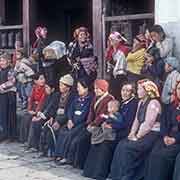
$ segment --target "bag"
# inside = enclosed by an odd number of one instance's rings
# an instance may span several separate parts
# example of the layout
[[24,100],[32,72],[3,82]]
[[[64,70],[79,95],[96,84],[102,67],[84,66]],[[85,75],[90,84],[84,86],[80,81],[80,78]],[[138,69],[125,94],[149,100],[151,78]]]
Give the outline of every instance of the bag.
[[45,58],[45,60],[52,60],[57,59],[57,60],[61,58],[66,55],[66,47],[65,43],[64,43],[60,41],[55,41],[53,42],[43,49],[43,54]]

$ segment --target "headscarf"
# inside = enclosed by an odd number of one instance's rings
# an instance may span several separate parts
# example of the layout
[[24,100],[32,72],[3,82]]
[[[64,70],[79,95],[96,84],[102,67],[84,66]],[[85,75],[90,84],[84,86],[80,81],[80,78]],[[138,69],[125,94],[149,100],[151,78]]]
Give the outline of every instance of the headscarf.
[[97,87],[98,88],[105,92],[108,92],[109,87],[109,83],[105,80],[101,79],[99,79],[95,80],[95,83],[94,83]]
[[144,80],[139,80],[138,83],[139,84],[142,86],[147,93],[150,98],[156,98],[160,97],[160,95],[159,90],[156,84],[152,81],[148,79],[142,79]]

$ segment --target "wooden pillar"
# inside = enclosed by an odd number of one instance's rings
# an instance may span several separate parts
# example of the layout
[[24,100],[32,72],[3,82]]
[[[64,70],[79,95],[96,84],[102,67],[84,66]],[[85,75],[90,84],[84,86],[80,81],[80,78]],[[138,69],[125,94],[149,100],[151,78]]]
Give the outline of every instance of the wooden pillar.
[[30,52],[30,0],[23,0],[23,41],[24,47],[27,51],[28,56]]
[[0,20],[2,23],[2,25],[5,21],[5,8],[6,10],[5,5],[5,0],[0,0],[0,16],[1,20]]
[[102,15],[102,0],[92,0],[93,4],[93,39],[94,51],[94,55],[98,57],[99,65],[98,76],[99,78],[103,78],[104,76],[104,69],[103,71],[104,66],[103,49],[103,32]]

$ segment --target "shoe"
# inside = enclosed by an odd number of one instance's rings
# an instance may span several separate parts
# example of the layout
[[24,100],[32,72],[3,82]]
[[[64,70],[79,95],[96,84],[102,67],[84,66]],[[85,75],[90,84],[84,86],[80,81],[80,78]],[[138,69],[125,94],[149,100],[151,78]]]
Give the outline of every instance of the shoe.
[[69,164],[69,161],[68,163],[67,158],[66,160],[65,158],[57,162],[56,163],[57,166],[61,166]]
[[38,150],[34,148],[27,147],[24,152],[27,153],[34,153],[38,152]]

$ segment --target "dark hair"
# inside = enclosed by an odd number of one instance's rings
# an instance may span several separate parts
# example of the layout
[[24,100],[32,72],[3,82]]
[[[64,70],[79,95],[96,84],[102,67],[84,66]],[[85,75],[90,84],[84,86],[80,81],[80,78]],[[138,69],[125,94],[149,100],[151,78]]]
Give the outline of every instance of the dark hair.
[[82,78],[80,79],[78,79],[77,83],[78,82],[85,88],[89,88],[89,84],[90,84],[88,80],[89,79]]
[[32,76],[33,80],[38,80],[41,75],[45,76],[44,77],[46,76],[42,73],[41,72],[37,73]]
[[127,81],[126,81],[122,84],[121,91],[123,87],[123,86],[130,85],[132,86],[132,93],[135,94],[136,94],[136,88],[137,90],[136,83],[135,82]]
[[159,34],[161,38],[162,41],[165,39],[166,35],[163,28],[159,25],[154,25],[150,28],[149,32],[150,30],[150,34],[151,32],[155,32]]
[[156,60],[160,59],[160,53],[159,49],[155,47],[151,47],[151,48],[147,50],[147,53],[154,57],[155,61]]

